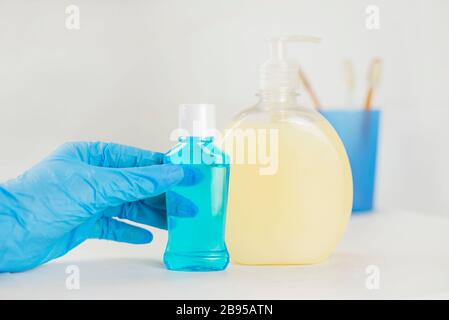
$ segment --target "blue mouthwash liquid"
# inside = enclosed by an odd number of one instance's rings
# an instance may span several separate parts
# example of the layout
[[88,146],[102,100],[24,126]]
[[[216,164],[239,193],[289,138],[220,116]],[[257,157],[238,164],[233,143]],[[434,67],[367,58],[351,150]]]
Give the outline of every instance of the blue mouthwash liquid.
[[[180,137],[179,144],[167,153],[165,157],[165,163],[173,163],[181,165],[194,172],[195,182],[191,185],[178,185],[167,193],[168,237],[168,241],[164,257],[164,264],[169,270],[186,271],[216,271],[225,269],[229,262],[229,256],[224,239],[229,177],[229,163],[227,155],[217,148],[213,143],[213,137],[202,138],[196,137]],[[186,199],[193,214],[180,214],[179,206],[183,206]]]

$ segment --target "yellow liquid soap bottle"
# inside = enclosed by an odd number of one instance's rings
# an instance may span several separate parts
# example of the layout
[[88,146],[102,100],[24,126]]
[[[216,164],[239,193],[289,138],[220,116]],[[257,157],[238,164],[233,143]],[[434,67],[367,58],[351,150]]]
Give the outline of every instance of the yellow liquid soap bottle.
[[296,41],[317,42],[318,38],[302,36],[288,36],[269,40],[271,58],[261,66],[259,100],[257,104],[236,116],[225,131],[223,146],[231,158],[231,168],[227,218],[226,239],[233,263],[253,265],[309,264],[318,263],[329,257],[341,239],[350,217],[352,204],[352,180],[349,162],[343,145],[334,129],[317,111],[300,106],[297,102],[298,76],[298,65],[285,57],[285,44]]

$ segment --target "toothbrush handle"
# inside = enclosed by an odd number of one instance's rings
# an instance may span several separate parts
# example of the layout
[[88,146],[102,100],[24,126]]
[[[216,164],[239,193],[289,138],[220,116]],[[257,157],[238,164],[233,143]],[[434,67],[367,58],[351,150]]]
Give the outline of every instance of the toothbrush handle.
[[301,80],[305,89],[308,93],[312,101],[312,103],[317,110],[321,109],[321,105],[316,94],[313,89],[304,73],[301,68],[299,68],[298,73],[299,77]]
[[371,108],[373,93],[373,87],[369,87],[365,101],[364,107],[365,111],[369,111]]

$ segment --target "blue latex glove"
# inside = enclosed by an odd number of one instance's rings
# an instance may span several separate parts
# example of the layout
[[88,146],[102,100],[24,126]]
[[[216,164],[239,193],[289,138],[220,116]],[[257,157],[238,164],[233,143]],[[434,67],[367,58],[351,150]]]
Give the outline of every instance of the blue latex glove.
[[[81,143],[66,143],[44,160],[19,177],[0,185],[0,272],[16,272],[32,268],[55,258],[59,257],[89,238],[105,239],[136,244],[150,243],[153,235],[147,230],[113,219],[117,217],[160,228],[166,229],[165,192],[178,183],[191,184],[194,180],[194,173],[179,166],[162,164],[163,154],[115,144],[101,143]],[[179,197],[175,206],[178,215],[191,216],[195,214],[195,207],[188,201]]]

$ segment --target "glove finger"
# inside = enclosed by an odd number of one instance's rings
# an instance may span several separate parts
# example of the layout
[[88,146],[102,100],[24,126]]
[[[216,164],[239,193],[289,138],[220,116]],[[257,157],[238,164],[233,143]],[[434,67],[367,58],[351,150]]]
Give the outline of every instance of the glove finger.
[[52,157],[61,156],[67,156],[71,159],[79,160],[88,164],[101,167],[122,168],[148,166],[162,163],[163,155],[162,153],[156,152],[119,144],[99,142],[70,142],[61,146]]
[[[160,195],[160,196],[135,202],[127,203],[121,206],[106,209],[103,214],[104,216],[117,217],[140,223],[162,229],[167,229],[167,217],[165,195]],[[186,198],[174,192],[167,192],[168,205],[169,211],[171,216],[180,217],[193,217],[198,213],[198,209],[195,204]]]
[[185,173],[182,167],[165,163],[164,165],[156,165],[148,167],[142,167],[118,169],[106,168],[96,168],[86,179],[91,185],[93,183],[94,196],[92,198],[93,204],[98,211],[102,211],[109,207],[121,205],[127,202],[132,202],[160,195],[185,179],[191,179]]
[[191,201],[187,198],[177,193],[169,190],[166,194],[167,202],[167,210],[170,214],[170,216],[181,217],[194,217],[198,212],[198,207]]
[[124,203],[126,204],[116,207],[112,207],[107,209],[103,212],[103,216],[110,217],[118,217],[122,219],[125,219],[162,229],[167,229],[167,223],[165,201],[165,193],[156,197],[134,202]]
[[[127,204],[122,207],[122,211],[120,217],[121,218],[159,228],[163,229],[167,229],[167,213],[165,205],[165,194],[158,197],[160,201],[154,201],[151,198],[136,202]],[[192,217],[196,215],[199,209],[188,199],[174,192],[167,192],[168,205],[169,211],[171,216],[182,217]],[[163,200],[164,207],[161,207],[159,202]]]
[[109,240],[134,244],[144,244],[152,242],[153,236],[150,231],[134,226],[128,224],[111,218],[103,218],[98,220],[91,232],[90,238],[99,239]]

